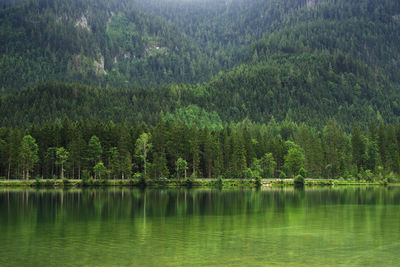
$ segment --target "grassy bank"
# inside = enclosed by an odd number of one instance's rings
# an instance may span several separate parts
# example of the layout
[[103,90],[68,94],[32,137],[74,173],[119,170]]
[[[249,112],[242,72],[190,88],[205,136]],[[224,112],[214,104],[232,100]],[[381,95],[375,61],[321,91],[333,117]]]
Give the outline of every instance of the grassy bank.
[[[261,187],[294,186],[294,179],[265,179],[261,180],[261,183],[251,179],[192,179],[181,180],[175,179],[160,179],[138,180],[131,179],[129,180],[95,180],[91,179],[87,180],[51,179],[46,180],[42,179],[37,180],[0,180],[0,186],[19,187],[82,187],[105,186],[124,186],[141,187],[145,186],[152,187],[172,188],[187,187],[199,187],[232,188],[251,188],[261,186]],[[391,183],[376,182],[323,179],[305,179],[305,186],[332,186],[355,185],[396,185]]]

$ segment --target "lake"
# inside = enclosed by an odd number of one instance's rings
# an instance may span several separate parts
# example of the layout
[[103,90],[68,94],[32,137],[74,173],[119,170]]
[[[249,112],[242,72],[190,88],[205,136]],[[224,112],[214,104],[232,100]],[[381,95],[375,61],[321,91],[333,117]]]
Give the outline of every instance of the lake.
[[399,265],[400,261],[400,188],[370,187],[346,187],[334,188],[322,187],[297,190],[292,188],[256,190],[152,189],[109,188],[99,189],[0,189],[0,266],[201,266],[264,266],[268,265],[285,266],[314,266],[329,265],[356,266],[374,265],[379,266]]

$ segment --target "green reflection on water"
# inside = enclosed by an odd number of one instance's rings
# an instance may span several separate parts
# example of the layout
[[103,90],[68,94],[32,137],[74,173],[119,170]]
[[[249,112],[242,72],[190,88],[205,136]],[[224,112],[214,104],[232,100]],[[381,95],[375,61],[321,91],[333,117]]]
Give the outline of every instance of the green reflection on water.
[[0,190],[0,266],[67,266],[120,266],[219,265],[223,266],[308,265],[378,265],[382,266],[397,265],[400,261],[400,188],[371,187],[367,188],[352,187],[348,188],[314,188],[303,190],[284,189],[220,191],[216,190],[154,190],[118,189],[58,190],[4,189]]

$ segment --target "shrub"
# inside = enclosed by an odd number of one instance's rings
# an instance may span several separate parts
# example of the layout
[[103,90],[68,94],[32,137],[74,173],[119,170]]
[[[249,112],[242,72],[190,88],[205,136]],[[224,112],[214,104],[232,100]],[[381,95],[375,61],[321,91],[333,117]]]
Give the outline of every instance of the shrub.
[[249,168],[247,168],[244,172],[244,178],[248,179],[252,179],[254,176],[254,175],[251,169]]
[[220,188],[224,187],[223,186],[223,181],[222,176],[219,176],[217,182],[217,186]]
[[71,181],[67,179],[64,179],[62,180],[63,186],[67,186],[71,185]]
[[128,180],[128,182],[126,184],[130,186],[134,186],[135,185],[135,181],[137,181],[132,177],[131,176]]
[[303,176],[299,174],[299,175],[296,176],[294,180],[294,185],[297,187],[303,187],[305,183],[305,180]]
[[397,180],[396,176],[392,171],[389,175],[388,174],[386,178],[388,182],[389,183],[395,183]]
[[282,171],[281,170],[279,177],[281,179],[286,179],[286,174]]
[[193,178],[190,177],[186,179],[184,183],[186,187],[187,186],[189,188],[191,188],[193,185],[193,181],[194,183]]
[[142,187],[146,187],[147,183],[146,177],[140,173],[135,173],[133,176],[134,180],[138,180],[139,182],[138,184]]
[[258,189],[259,186],[260,188],[262,184],[262,180],[260,176],[257,176],[255,179],[255,184]]
[[40,178],[36,177],[34,182],[33,185],[34,186],[38,187],[41,186],[42,183]]
[[300,167],[299,174],[300,175],[304,177],[307,177],[307,172],[308,174],[307,170],[302,167],[301,169]]
[[83,179],[81,180],[86,182],[88,179],[89,181],[90,175],[88,170],[83,170],[82,173],[81,178]]
[[45,181],[44,185],[47,186],[54,186],[55,184],[55,180],[49,179],[45,180]]
[[371,171],[371,169],[370,171],[369,169],[365,171],[364,175],[364,179],[369,182],[374,182],[375,180],[375,176]]

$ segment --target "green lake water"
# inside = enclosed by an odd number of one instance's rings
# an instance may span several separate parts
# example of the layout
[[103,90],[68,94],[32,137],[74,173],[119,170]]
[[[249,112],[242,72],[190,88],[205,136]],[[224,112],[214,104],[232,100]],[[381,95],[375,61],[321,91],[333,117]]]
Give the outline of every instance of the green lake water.
[[0,266],[240,266],[319,266],[323,265],[362,266],[400,266],[400,188],[368,187],[327,188],[296,190],[291,188],[258,190],[208,190],[118,189],[114,188],[100,189],[73,189],[67,190],[47,189],[0,189]]

